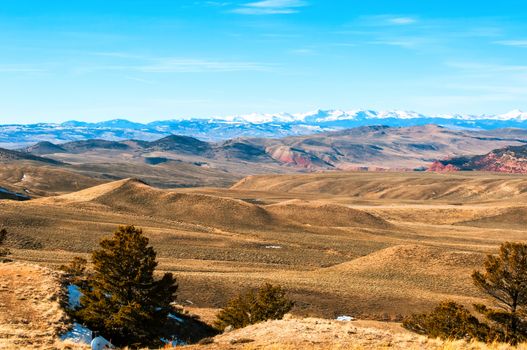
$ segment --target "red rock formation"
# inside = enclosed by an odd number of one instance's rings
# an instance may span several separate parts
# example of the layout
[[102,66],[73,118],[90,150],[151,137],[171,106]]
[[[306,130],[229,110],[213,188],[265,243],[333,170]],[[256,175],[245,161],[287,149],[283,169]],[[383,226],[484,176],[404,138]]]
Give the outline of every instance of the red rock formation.
[[427,171],[432,172],[453,172],[461,170],[457,167],[451,164],[443,164],[443,163],[439,161],[435,161],[427,170]]
[[479,171],[486,171],[508,173],[527,174],[527,145],[523,146],[509,147],[506,148],[495,150],[485,155],[465,158],[455,158],[447,160],[434,162],[428,169],[428,171],[435,171],[442,172],[456,170]]

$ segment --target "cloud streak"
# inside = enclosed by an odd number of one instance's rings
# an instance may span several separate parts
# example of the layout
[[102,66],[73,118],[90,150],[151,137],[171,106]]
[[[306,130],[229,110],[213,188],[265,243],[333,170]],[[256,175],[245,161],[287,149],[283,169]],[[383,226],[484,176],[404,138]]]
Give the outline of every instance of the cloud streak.
[[518,47],[527,48],[527,39],[523,39],[525,40],[510,40],[496,41],[495,44],[497,44],[505,46],[509,46]]
[[250,61],[230,61],[187,58],[176,58],[167,58],[153,59],[140,64],[108,65],[104,65],[81,67],[77,68],[77,72],[82,73],[105,70],[110,71],[124,71],[146,73],[213,73],[249,71],[272,71],[275,67],[274,65]]
[[247,71],[267,71],[271,69],[271,66],[256,62],[242,61],[224,61],[200,59],[192,59],[173,58],[169,59],[164,59],[153,64],[136,67],[137,70],[148,73],[189,73],[212,72],[224,72]]
[[28,65],[6,64],[0,64],[0,73],[40,73],[48,71],[39,67]]
[[407,25],[415,23],[417,20],[413,18],[409,17],[396,17],[392,18],[390,18],[389,17],[388,22],[395,25]]
[[231,11],[238,14],[253,15],[263,15],[284,14],[288,14],[297,13],[299,8],[307,6],[307,2],[300,0],[261,0],[263,1],[249,2]]

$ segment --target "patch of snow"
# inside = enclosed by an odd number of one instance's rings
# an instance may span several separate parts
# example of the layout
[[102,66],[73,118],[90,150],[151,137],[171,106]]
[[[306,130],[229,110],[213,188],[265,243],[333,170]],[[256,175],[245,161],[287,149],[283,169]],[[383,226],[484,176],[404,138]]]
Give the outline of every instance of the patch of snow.
[[343,316],[339,316],[335,319],[338,321],[351,321],[355,320],[355,318],[350,316],[342,315]]
[[92,340],[90,345],[92,350],[101,350],[111,348],[116,348],[110,342],[103,337],[102,336],[98,336]]
[[264,247],[267,249],[282,249],[282,246],[274,245],[268,245]]
[[503,120],[509,120],[513,119],[522,121],[527,120],[527,112],[524,112],[518,109],[516,109],[507,113],[496,116],[496,119]]
[[74,323],[70,331],[69,331],[61,336],[60,335],[60,339],[64,341],[67,340],[79,344],[90,344],[92,340],[92,332],[89,328],[85,327],[78,323]]
[[79,306],[80,306],[80,299],[82,295],[81,291],[79,289],[76,285],[72,284],[68,285],[68,308],[73,309]]

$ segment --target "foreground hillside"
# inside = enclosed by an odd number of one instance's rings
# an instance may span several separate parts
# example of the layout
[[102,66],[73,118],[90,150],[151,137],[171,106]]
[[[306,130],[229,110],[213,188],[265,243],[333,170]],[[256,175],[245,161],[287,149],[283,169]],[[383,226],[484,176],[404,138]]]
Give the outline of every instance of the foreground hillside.
[[198,349],[213,350],[242,349],[291,350],[301,349],[312,350],[375,350],[381,349],[414,350],[489,350],[493,349],[498,350],[526,349],[525,345],[511,346],[502,344],[498,345],[490,345],[461,341],[444,341],[437,339],[431,339],[411,333],[403,329],[398,323],[363,321],[341,321],[312,318],[296,318],[286,317],[286,319],[261,323],[214,337],[212,344],[204,345],[187,346],[182,348],[190,350]]
[[[200,349],[220,350],[233,349],[353,349],[428,349],[432,350],[449,349],[495,349],[492,345],[488,346],[477,343],[467,343],[462,341],[448,342],[427,338],[407,332],[397,323],[358,320],[354,321],[342,321],[314,318],[299,318],[286,315],[286,319],[261,323],[216,336],[203,345],[177,346],[187,350]],[[64,287],[61,283],[59,274],[47,268],[24,263],[2,263],[0,267],[0,275],[2,282],[0,286],[0,349],[14,350],[19,349],[88,349],[88,346],[60,340],[61,335],[71,326],[60,303],[64,298]],[[192,312],[198,315],[209,311],[192,307]],[[513,348],[501,345],[498,349],[505,350]],[[517,349],[525,349],[521,344]]]
[[[19,263],[1,263],[0,268],[0,349],[72,349],[71,345],[59,341],[59,335],[68,329],[66,312],[61,308],[61,302],[63,295],[59,274],[49,269],[34,265]],[[74,346],[75,349],[81,349],[81,346]]]

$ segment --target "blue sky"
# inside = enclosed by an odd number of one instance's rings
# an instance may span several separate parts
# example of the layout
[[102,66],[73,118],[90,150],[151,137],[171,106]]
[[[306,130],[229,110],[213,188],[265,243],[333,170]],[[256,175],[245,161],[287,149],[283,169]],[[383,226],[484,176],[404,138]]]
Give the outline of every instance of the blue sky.
[[56,122],[74,119],[96,121],[122,117],[135,121],[270,112],[303,112],[314,109],[402,109],[430,113],[503,113],[514,108],[527,109],[527,5],[526,1],[378,0],[364,1],[296,0],[232,1],[168,0],[1,0],[0,8],[0,123]]

